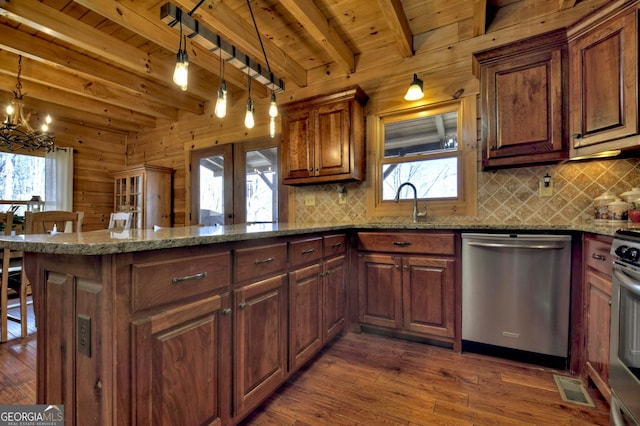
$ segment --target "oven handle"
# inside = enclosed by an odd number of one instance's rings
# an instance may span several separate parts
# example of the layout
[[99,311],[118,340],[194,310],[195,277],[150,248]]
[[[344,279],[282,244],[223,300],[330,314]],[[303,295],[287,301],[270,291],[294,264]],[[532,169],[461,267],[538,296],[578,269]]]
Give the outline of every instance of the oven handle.
[[640,285],[637,280],[635,281],[628,276],[625,272],[618,268],[614,263],[613,272],[616,278],[618,278],[620,285],[633,293],[640,296]]
[[622,415],[621,408],[616,397],[615,396],[611,398],[610,413],[610,421],[613,426],[624,426],[625,424],[624,420]]

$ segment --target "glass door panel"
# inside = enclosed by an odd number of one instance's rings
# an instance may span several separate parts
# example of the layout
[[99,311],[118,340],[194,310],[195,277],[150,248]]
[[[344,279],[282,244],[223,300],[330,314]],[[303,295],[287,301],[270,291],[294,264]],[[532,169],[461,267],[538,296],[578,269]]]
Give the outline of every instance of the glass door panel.
[[277,151],[276,146],[268,148],[246,151],[245,156],[245,186],[246,198],[245,202],[246,220],[247,223],[269,223],[278,221],[278,188]]

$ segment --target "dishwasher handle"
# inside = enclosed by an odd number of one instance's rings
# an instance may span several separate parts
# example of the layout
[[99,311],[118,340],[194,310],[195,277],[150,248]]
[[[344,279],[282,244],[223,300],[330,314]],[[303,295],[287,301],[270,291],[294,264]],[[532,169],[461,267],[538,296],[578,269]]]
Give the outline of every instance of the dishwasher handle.
[[560,250],[566,247],[563,245],[549,245],[545,244],[533,245],[520,245],[516,244],[496,243],[488,243],[474,242],[470,241],[466,243],[470,246],[479,247],[506,248],[523,249],[529,249],[552,250]]

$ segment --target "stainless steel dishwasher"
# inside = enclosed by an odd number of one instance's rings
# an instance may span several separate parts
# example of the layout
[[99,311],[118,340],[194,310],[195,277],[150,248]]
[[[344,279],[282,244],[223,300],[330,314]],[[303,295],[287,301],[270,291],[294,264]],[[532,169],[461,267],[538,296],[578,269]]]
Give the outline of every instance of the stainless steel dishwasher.
[[493,348],[509,348],[533,354],[541,354],[568,359],[571,264],[571,236],[567,235],[462,233],[462,328],[463,350],[473,343],[487,345]]

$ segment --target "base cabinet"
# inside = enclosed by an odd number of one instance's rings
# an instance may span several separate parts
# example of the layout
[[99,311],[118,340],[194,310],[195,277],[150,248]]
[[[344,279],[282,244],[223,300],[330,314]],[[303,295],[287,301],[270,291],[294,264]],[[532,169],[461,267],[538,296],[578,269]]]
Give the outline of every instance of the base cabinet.
[[[455,322],[456,267],[454,238],[453,234],[385,233],[360,233],[358,237],[359,243],[359,321],[363,325],[379,327],[400,333],[423,337],[443,340],[455,344],[457,336]],[[428,253],[418,255],[413,253]]]
[[289,364],[291,370],[296,370],[316,353],[321,347],[323,343],[322,310],[322,277],[320,264],[315,264],[290,272],[289,277],[290,285],[289,298],[290,315],[289,348]]
[[609,253],[611,245],[611,238],[602,236],[586,236],[584,242],[584,257],[585,261],[584,274],[584,303],[586,330],[585,336],[586,358],[586,374],[610,403],[611,397],[611,391],[609,385],[609,362],[612,276],[611,271],[611,257]]

